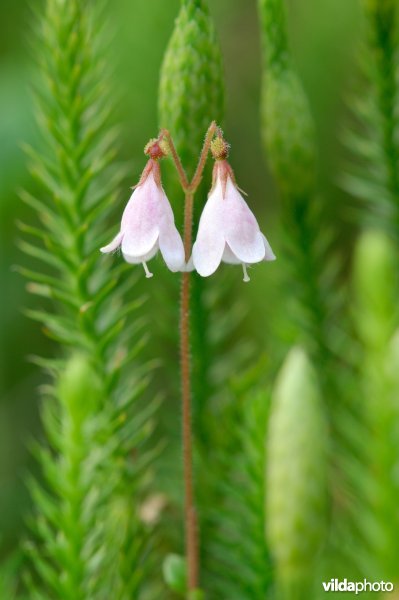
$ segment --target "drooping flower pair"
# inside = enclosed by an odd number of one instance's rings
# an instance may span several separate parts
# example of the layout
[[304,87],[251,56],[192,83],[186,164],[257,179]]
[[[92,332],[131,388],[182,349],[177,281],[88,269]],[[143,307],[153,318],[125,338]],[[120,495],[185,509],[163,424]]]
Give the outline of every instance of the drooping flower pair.
[[146,147],[145,151],[150,158],[134,191],[123,213],[120,230],[111,243],[100,249],[104,253],[109,253],[121,247],[123,256],[127,262],[135,264],[142,263],[147,277],[153,277],[146,263],[160,251],[169,269],[174,272],[195,269],[201,276],[206,277],[214,273],[222,261],[231,264],[242,264],[244,275],[244,281],[249,281],[247,266],[258,262],[275,260],[275,257],[266,238],[261,232],[255,217],[242,196],[236,184],[233,172],[227,161],[228,146],[220,135],[212,143],[211,148],[213,156],[216,160],[213,173],[213,185],[201,216],[199,224],[197,238],[193,246],[191,257],[187,261],[182,240],[176,228],[172,209],[161,183],[159,159],[166,155],[165,148],[159,140],[153,140]]

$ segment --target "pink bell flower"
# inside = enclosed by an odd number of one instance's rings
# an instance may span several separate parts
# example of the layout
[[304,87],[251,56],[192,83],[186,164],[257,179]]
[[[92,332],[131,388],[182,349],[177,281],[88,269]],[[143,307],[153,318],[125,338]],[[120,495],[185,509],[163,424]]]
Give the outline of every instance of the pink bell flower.
[[[111,243],[101,249],[101,253],[110,253],[121,247],[122,255],[128,263],[137,264],[142,263],[147,279],[153,275],[149,270],[146,263],[160,250],[166,264],[171,271],[175,272],[183,270],[185,261],[183,242],[174,222],[174,216],[170,204],[161,184],[160,169],[157,159],[150,158],[145,168],[138,184],[135,188],[123,212],[120,230]],[[157,156],[153,152],[151,156]]]
[[213,185],[200,219],[196,241],[193,246],[192,255],[187,268],[194,267],[201,276],[206,277],[214,273],[222,261],[231,264],[242,264],[244,276],[243,281],[247,283],[250,279],[247,272],[247,266],[262,261],[272,261],[276,258],[266,238],[261,232],[256,219],[239,191],[231,168],[226,160],[217,160],[214,167],[213,180]]

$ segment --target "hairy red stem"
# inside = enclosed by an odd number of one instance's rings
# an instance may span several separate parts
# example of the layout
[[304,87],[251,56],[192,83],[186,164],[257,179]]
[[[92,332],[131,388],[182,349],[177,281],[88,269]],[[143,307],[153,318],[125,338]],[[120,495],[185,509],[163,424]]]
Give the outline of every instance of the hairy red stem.
[[[180,349],[182,404],[182,429],[185,503],[185,534],[188,580],[188,587],[190,591],[198,588],[199,578],[199,551],[197,515],[195,505],[193,466],[193,455],[191,401],[192,397],[191,386],[190,320],[190,272],[184,272],[182,276],[181,295],[180,330]],[[212,122],[207,132],[203,147],[193,179],[189,182],[177,152],[170,134],[167,130],[162,130],[161,136],[167,139],[171,153],[182,187],[185,193],[184,234],[183,238],[186,262],[189,260],[192,243],[193,211],[194,195],[200,183],[213,136],[217,128],[216,123]]]

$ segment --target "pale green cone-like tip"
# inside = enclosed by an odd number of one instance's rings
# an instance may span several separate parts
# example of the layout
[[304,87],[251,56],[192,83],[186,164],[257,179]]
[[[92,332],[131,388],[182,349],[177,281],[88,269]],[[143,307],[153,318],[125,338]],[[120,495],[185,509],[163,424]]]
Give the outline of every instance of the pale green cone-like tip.
[[282,192],[291,196],[305,198],[314,192],[316,156],[315,151],[314,126],[307,99],[298,76],[292,70],[280,71],[278,78],[271,72],[264,75],[262,93],[262,128],[264,143],[271,168]]
[[311,576],[315,557],[319,550],[325,532],[327,488],[326,476],[327,470],[327,428],[316,374],[305,352],[300,348],[294,348],[287,357],[279,375],[273,392],[266,451],[266,518],[267,536],[272,556],[275,562],[279,584],[282,589],[287,590],[296,585],[304,585]]
[[316,164],[316,148],[314,124],[308,101],[301,82],[292,63],[287,41],[285,8],[282,0],[259,0],[263,54],[263,79],[261,105],[262,129],[264,143],[271,168],[282,192],[291,197],[305,198],[314,191]]
[[290,59],[286,27],[286,16],[284,0],[258,0],[261,26],[261,36],[264,55],[264,62],[267,69],[274,70],[285,70],[289,67]]
[[173,137],[184,164],[190,176],[193,172],[206,132],[212,120],[220,123],[223,115],[224,96],[223,73],[220,52],[212,19],[205,0],[186,0],[182,2],[180,11],[176,20],[174,30],[166,51],[161,72],[159,95],[159,126],[169,129]]

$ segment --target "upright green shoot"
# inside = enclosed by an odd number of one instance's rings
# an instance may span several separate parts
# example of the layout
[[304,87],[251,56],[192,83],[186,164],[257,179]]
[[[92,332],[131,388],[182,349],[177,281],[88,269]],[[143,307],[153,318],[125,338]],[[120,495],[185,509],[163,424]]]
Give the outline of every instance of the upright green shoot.
[[[40,308],[27,310],[28,315],[43,324],[44,330],[58,345],[56,360],[36,359],[51,374],[52,384],[45,391],[42,412],[48,442],[37,451],[43,474],[43,485],[31,482],[36,507],[32,525],[34,539],[30,545],[33,575],[28,578],[31,598],[97,598],[117,578],[116,588],[120,598],[139,597],[145,585],[143,574],[151,565],[142,561],[151,531],[140,525],[140,499],[145,492],[142,466],[145,454],[137,427],[150,432],[148,421],[155,406],[143,414],[140,408],[140,398],[146,389],[145,370],[134,362],[142,345],[141,322],[137,317],[141,299],[131,297],[133,278],[124,276],[125,268],[113,267],[100,256],[99,249],[108,236],[105,220],[113,208],[124,173],[116,162],[115,143],[119,132],[113,125],[106,63],[102,50],[106,47],[101,6],[77,1],[48,0],[38,19],[36,50],[40,79],[36,86],[35,105],[41,141],[39,151],[26,147],[30,160],[30,170],[37,184],[35,193],[22,192],[23,199],[34,209],[36,224],[19,224],[24,236],[21,245],[33,266],[19,269],[29,280],[28,289],[41,298]],[[122,569],[123,553],[121,537],[115,528],[106,525],[114,513],[102,509],[110,506],[113,495],[133,500],[135,507],[126,525],[128,531],[141,536],[140,544],[130,551],[130,570]],[[63,383],[72,367],[75,371],[74,391],[63,393]],[[113,562],[105,552],[105,547],[120,548]],[[123,285],[115,286],[122,277]],[[95,401],[90,395],[95,388]]]

